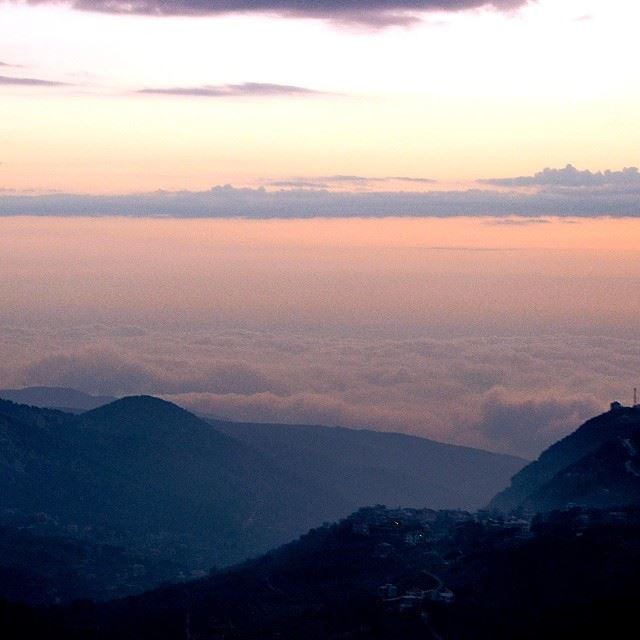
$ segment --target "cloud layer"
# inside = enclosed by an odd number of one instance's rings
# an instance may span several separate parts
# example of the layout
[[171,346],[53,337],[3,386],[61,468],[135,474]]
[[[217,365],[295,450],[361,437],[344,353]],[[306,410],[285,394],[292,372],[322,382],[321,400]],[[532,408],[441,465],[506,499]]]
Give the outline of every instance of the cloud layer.
[[[107,13],[158,16],[200,16],[258,13],[289,17],[315,18],[341,23],[351,23],[375,27],[394,25],[406,25],[416,21],[422,12],[440,11],[451,12],[488,7],[498,10],[512,10],[526,4],[527,0],[367,0],[363,1],[357,0],[71,0],[70,4],[77,9]],[[34,5],[54,0],[30,0]]]
[[[57,87],[66,86],[65,83],[35,78],[6,76],[0,75],[0,86],[46,87]],[[0,65],[1,67],[6,65]]]
[[88,392],[116,394],[157,393],[202,413],[242,420],[317,423],[399,431],[531,457],[596,413],[605,410],[628,380],[640,343],[633,340],[561,336],[435,339],[426,336],[392,339],[355,332],[336,334],[206,329],[179,331],[98,325],[33,330],[6,325],[0,333],[0,386],[44,384],[75,387]]
[[623,187],[638,190],[640,189],[640,173],[637,167],[627,167],[619,171],[608,170],[597,172],[592,172],[588,170],[579,170],[569,163],[562,169],[546,168],[532,176],[521,176],[513,178],[481,179],[481,183],[497,186],[512,187],[542,187],[546,188],[555,187],[577,188],[582,187]]
[[594,217],[603,216],[640,217],[640,174],[636,168],[601,172],[579,171],[570,165],[564,169],[547,169],[530,177],[502,178],[481,181],[502,189],[483,188],[454,191],[375,191],[367,188],[390,181],[430,183],[427,178],[375,178],[352,175],[339,175],[288,179],[269,183],[278,189],[252,188],[236,188],[230,185],[218,186],[206,191],[155,192],[135,194],[97,196],[78,194],[26,195],[0,195],[0,215],[80,215],[99,216],[116,215],[146,217],[209,218],[389,217],[396,216],[433,217],[476,216],[539,218],[545,216],[574,217]]
[[295,96],[305,96],[324,95],[320,91],[298,86],[265,83],[247,82],[248,83],[217,85],[209,85],[190,87],[145,88],[137,91],[138,94],[168,96],[214,98],[262,97]]
[[385,183],[391,183],[434,184],[438,181],[429,178],[419,177],[395,176],[375,177],[352,175],[332,175],[328,176],[319,176],[293,177],[283,180],[270,181],[268,184],[275,187],[301,189],[326,189],[338,187],[368,187],[372,185],[379,185]]

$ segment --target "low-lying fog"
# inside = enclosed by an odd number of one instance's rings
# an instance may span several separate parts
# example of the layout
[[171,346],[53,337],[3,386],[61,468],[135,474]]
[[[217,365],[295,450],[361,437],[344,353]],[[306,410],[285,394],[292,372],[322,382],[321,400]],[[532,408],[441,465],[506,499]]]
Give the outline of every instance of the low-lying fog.
[[321,423],[401,431],[530,457],[616,398],[629,402],[633,386],[640,382],[638,319],[640,315],[640,220],[380,219],[257,221],[21,217],[0,219],[0,386],[57,385],[103,394],[155,393],[199,411],[238,420]]

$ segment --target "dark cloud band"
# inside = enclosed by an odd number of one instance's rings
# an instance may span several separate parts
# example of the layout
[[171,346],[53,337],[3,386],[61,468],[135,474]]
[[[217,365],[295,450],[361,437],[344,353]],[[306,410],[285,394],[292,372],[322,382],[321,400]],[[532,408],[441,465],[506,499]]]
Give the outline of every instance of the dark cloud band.
[[58,82],[35,78],[0,76],[0,86],[47,87],[56,87],[65,86],[65,83]]
[[[341,22],[350,22],[380,26],[391,24],[404,24],[414,21],[420,12],[439,11],[450,12],[489,7],[499,10],[512,10],[524,5],[528,0],[325,0],[71,0],[70,4],[77,9],[107,13],[158,16],[200,16],[245,13],[259,13],[272,14],[285,17],[300,17],[317,18]],[[31,0],[31,4],[42,4],[53,0]]]
[[520,176],[512,178],[501,178],[480,180],[481,183],[497,186],[509,187],[576,188],[599,187],[613,186],[640,189],[640,173],[637,167],[628,167],[618,171],[609,170],[596,172],[585,170],[579,170],[569,163],[562,169],[547,168],[531,176]]
[[[519,217],[536,219],[544,216],[581,217],[615,216],[620,217],[640,217],[640,182],[634,169],[625,172],[609,172],[612,176],[621,173],[631,179],[627,182],[611,183],[605,185],[537,187],[528,190],[512,188],[508,191],[474,189],[455,191],[370,191],[362,189],[362,183],[351,183],[350,189],[333,191],[319,186],[314,180],[284,181],[278,190],[235,188],[229,185],[215,187],[206,191],[157,192],[114,196],[109,195],[55,194],[31,196],[17,194],[0,196],[0,215],[121,215],[143,217],[168,216],[178,218],[242,218],[389,217],[400,216],[423,217],[487,216],[499,218]],[[324,185],[330,184],[325,176]]]
[[137,91],[138,94],[166,96],[214,98],[243,97],[252,97],[305,96],[323,95],[324,93],[307,88],[298,86],[265,83],[250,83],[218,85],[209,85],[189,87],[148,88]]
[[272,181],[266,184],[274,187],[308,189],[327,189],[338,186],[343,185],[350,187],[357,186],[361,186],[365,187],[369,185],[394,182],[401,182],[417,184],[434,184],[438,181],[429,178],[419,177],[396,176],[376,177],[349,175],[333,175],[331,176],[293,177],[283,180]]

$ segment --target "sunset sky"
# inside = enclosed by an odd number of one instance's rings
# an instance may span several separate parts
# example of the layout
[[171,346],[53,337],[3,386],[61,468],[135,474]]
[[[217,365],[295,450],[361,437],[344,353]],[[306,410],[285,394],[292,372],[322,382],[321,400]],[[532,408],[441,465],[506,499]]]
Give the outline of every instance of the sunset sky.
[[[545,0],[533,1],[431,0],[305,3],[301,0],[264,0],[260,2],[79,0],[66,2],[0,2],[1,189],[28,195],[54,191],[88,194],[124,194],[161,190],[205,191],[217,185],[274,189],[318,188],[344,192],[453,191],[491,187],[475,180],[532,176],[546,167],[561,169],[570,164],[585,172],[618,171],[638,164],[640,92],[636,45],[640,8],[633,0]],[[613,184],[616,198],[631,185],[637,191],[640,178]],[[609,213],[630,213],[617,199]],[[338,203],[328,213],[340,214]]]
[[101,394],[156,393],[191,408],[236,419],[321,423],[402,431],[531,457],[617,398],[625,400],[640,382],[638,321],[640,306],[640,83],[637,46],[640,4],[634,0],[381,0],[364,1],[232,0],[0,0],[0,387],[56,384]]

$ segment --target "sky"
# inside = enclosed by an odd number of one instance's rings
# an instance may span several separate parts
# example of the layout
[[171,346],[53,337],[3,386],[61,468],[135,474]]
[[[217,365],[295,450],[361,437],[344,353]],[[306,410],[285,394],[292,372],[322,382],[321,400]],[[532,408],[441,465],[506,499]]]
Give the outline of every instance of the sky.
[[[637,174],[616,175],[638,164],[640,88],[635,45],[640,8],[633,0],[506,0],[492,4],[477,0],[388,0],[308,3],[302,0],[223,1],[219,0],[26,2],[0,1],[1,188],[5,195],[20,199],[50,193],[133,196],[133,200],[100,203],[90,200],[0,201],[0,213],[66,214],[94,209],[129,216],[142,195],[162,190],[201,198],[220,185],[273,193],[302,191],[306,200],[289,213],[279,200],[274,207],[287,215],[343,215],[349,195],[383,191],[392,205],[354,205],[370,215],[415,209],[415,201],[428,200],[419,213],[458,212],[477,199],[468,189],[489,191],[483,214],[496,205],[516,214],[542,214],[633,215],[640,178]],[[578,186],[563,172],[568,165],[589,173],[614,172],[614,179]],[[206,215],[221,217],[238,208],[234,195],[204,204]],[[189,216],[192,202],[153,203],[167,215]],[[607,191],[608,204],[589,208],[585,190]],[[269,216],[269,206],[259,204],[235,215]],[[548,167],[557,171],[556,179],[537,184],[534,177]],[[327,190],[335,195],[332,203],[321,207],[315,202]],[[519,177],[532,178],[527,186],[499,182]],[[434,190],[445,203],[432,204]]]
[[640,312],[640,90],[636,47],[640,8],[633,0],[331,0],[0,0],[0,387],[54,384],[102,394],[154,393],[203,412],[239,420],[305,422],[394,430],[531,457],[615,399],[626,401],[639,382],[637,319]]

